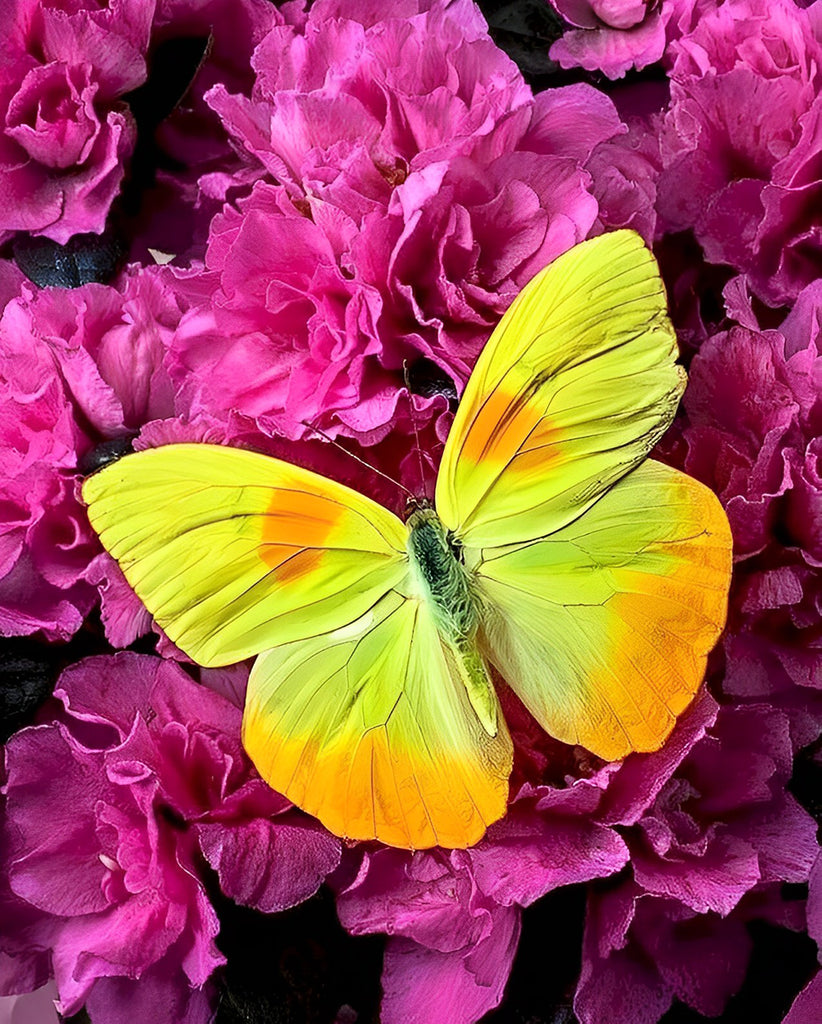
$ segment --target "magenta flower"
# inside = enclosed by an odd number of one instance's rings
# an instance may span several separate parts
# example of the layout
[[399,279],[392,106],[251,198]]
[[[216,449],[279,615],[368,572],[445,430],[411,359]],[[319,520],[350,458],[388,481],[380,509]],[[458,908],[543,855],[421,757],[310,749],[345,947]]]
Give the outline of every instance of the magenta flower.
[[[644,759],[632,754],[609,788],[603,819],[621,824],[630,850],[633,878],[610,890],[591,893],[583,949],[583,966],[574,1006],[582,1024],[654,1024],[676,997],[706,1016],[717,1016],[744,978],[750,946],[742,915],[732,913],[746,894],[778,881],[805,882],[816,854],[815,822],[784,789],[793,762],[788,717],[766,706],[722,707],[703,696],[674,736],[673,751],[679,746],[680,765],[661,786],[656,770],[672,754],[665,749]],[[690,731],[691,743],[685,751],[675,740]],[[651,792],[636,787],[643,777],[654,784]],[[631,783],[635,799],[626,799],[625,781]]]
[[631,68],[642,68],[661,59],[665,46],[665,24],[660,11],[661,3],[642,0],[549,0],[552,6],[573,27],[551,46],[550,57],[565,68],[580,66],[588,70],[600,70],[611,79],[621,78]]
[[672,900],[648,898],[636,884],[629,881],[611,891],[592,898],[587,911],[581,975],[574,1002],[575,1013],[582,1024],[655,1024],[671,1005],[674,996],[701,1013],[716,1017],[744,979],[751,944],[744,923],[732,917],[724,919],[715,914],[698,915]]
[[119,191],[125,164],[134,146],[136,134],[133,118],[120,97],[146,80],[145,56],[154,6],[153,0],[113,0],[110,5],[13,0],[2,8],[0,27],[6,53],[0,76],[0,111],[3,117],[0,138],[0,184],[4,198],[0,210],[0,239],[21,229],[65,243],[76,232],[102,232],[111,202]]
[[[325,3],[314,4],[303,24],[274,28],[255,50],[256,82],[250,100],[215,87],[208,98],[248,159],[244,172],[210,182],[214,194],[257,181],[251,193],[213,220],[204,278],[186,283],[213,296],[185,318],[174,340],[172,371],[191,412],[224,417],[231,408],[253,418],[263,432],[303,437],[307,423],[375,445],[395,427],[410,433],[410,417],[396,405],[403,382],[403,362],[434,364],[443,378],[442,395],[459,391],[491,327],[532,273],[592,231],[598,209],[586,163],[595,147],[622,129],[612,103],[583,84],[533,97],[513,64],[493,45],[472,5],[436,3],[409,18]],[[430,422],[445,411],[442,399],[423,401],[419,419],[441,438],[444,431]]]
[[622,78],[630,69],[641,69],[662,59],[667,44],[690,27],[698,15],[713,7],[713,0],[547,0],[557,12],[571,27],[550,47],[549,56],[564,68],[580,67],[590,71],[600,71],[611,79]]
[[0,319],[0,457],[4,511],[0,534],[0,619],[5,634],[26,634],[41,630],[47,637],[65,639],[77,630],[94,601],[94,590],[84,578],[89,561],[98,549],[79,499],[78,460],[100,442],[130,434],[147,420],[174,413],[172,384],[163,367],[165,340],[180,314],[176,299],[155,273],[146,270],[124,278],[120,289],[98,285],[69,290],[36,291],[27,284],[18,298],[8,303]]
[[250,181],[264,172],[284,184],[294,200],[321,199],[341,208],[359,220],[367,211],[385,207],[394,186],[406,178],[410,168],[473,153],[499,126],[526,113],[534,99],[514,64],[493,44],[475,6],[463,0],[452,4],[414,2],[400,12],[354,4],[316,3],[298,26],[275,27],[257,48],[252,63],[257,75],[250,100],[217,86],[207,98],[256,168]]
[[658,138],[650,126],[646,117],[638,115],[627,119],[628,131],[601,142],[594,150],[586,165],[593,178],[593,192],[598,202],[597,228],[603,231],[630,228],[638,232],[650,247],[655,237],[657,217],[655,208],[658,180],[662,167]]
[[198,40],[203,48],[201,61],[189,66],[192,77],[182,97],[174,94],[163,97],[161,102],[178,103],[152,134],[161,154],[152,185],[142,192],[139,222],[131,225],[130,258],[149,265],[154,261],[150,249],[174,257],[177,266],[202,258],[212,217],[219,212],[221,203],[200,186],[216,166],[226,175],[240,165],[218,116],[207,104],[204,96],[218,83],[238,94],[250,93],[255,76],[249,63],[254,49],[269,30],[283,21],[278,8],[267,0],[157,0],[151,32],[151,46],[155,55],[164,47],[166,54],[191,58],[189,46]]
[[700,18],[693,29],[672,45],[671,104],[663,122],[661,145],[665,169],[660,180],[658,209],[667,230],[693,230],[709,261],[727,264],[746,274],[757,295],[772,306],[791,302],[818,275],[820,238],[820,180],[816,168],[820,146],[820,67],[822,47],[809,12],[789,0],[732,0]]
[[383,932],[389,935],[384,961],[382,1019],[387,1024],[398,1022],[421,1024],[430,1018],[431,1005],[436,1005],[443,1018],[458,1024],[470,1024],[500,1002],[519,936],[519,909],[500,905],[479,891],[467,856],[460,851],[411,854],[403,851],[384,849],[365,853],[356,878],[338,894],[338,910],[343,925],[353,933]]
[[4,927],[0,933],[0,994],[9,996],[28,993],[40,988],[48,982],[51,976],[50,956],[49,951],[54,938],[53,918],[16,896],[9,887],[8,871],[9,867],[6,851],[8,843],[4,837],[4,853],[3,862],[0,866],[0,910]]
[[[734,298],[735,312],[751,326],[735,327],[706,341],[693,362],[684,404],[687,412],[685,468],[715,489],[726,508],[734,534],[736,568],[725,648],[728,660],[725,691],[755,699],[779,697],[780,706],[796,709],[797,746],[815,739],[814,712],[794,687],[822,687],[819,669],[822,547],[822,483],[819,471],[819,383],[822,366],[819,325],[820,286],[811,285],[800,295],[794,310],[778,330],[759,332],[752,311]],[[737,287],[728,289],[729,297],[737,294]]]
[[9,875],[14,894],[50,917],[52,962],[63,1014],[71,1014],[86,1002],[95,1020],[109,1024],[132,1019],[136,1004],[153,1008],[147,1016],[172,1023],[208,1021],[211,1011],[207,980],[223,960],[213,943],[219,926],[200,877],[199,858],[202,853],[218,874],[223,893],[265,911],[284,909],[310,896],[339,861],[339,842],[258,779],[239,743],[240,710],[197,684],[175,665],[150,657],[125,653],[88,659],[64,672],[55,693],[66,709],[55,721],[23,730],[6,745],[7,809],[11,840]]
[[387,849],[365,852],[355,878],[340,890],[337,909],[344,926],[355,934],[384,931],[389,937],[384,961],[382,1019],[387,1024],[429,1021],[432,999],[444,1018],[457,1024],[469,1024],[500,1003],[520,933],[520,909],[558,886],[611,874],[625,865],[626,847],[615,833],[588,820],[582,809],[590,809],[593,794],[580,791],[548,794],[533,803],[513,808],[479,845],[467,851],[407,852]]

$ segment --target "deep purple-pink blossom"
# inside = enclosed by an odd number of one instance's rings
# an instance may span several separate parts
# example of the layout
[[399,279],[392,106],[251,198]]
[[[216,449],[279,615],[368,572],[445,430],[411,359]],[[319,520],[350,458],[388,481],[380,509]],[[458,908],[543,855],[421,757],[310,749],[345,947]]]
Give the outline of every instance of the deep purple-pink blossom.
[[[818,398],[822,359],[818,326],[821,292],[815,283],[804,290],[779,330],[759,331],[756,318],[737,287],[727,289],[734,312],[751,326],[738,326],[707,339],[693,361],[684,405],[689,417],[683,434],[687,447],[684,468],[713,487],[724,504],[733,530],[736,567],[725,647],[729,659],[724,684],[726,691],[756,699],[780,694],[780,706],[805,714],[792,695],[793,687],[822,687],[820,668],[822,595],[819,540],[822,511],[819,466],[820,408]],[[814,739],[812,720],[804,726],[796,719],[798,745]]]
[[[672,749],[679,747],[675,770],[661,786],[650,772],[646,780],[654,785],[638,803],[619,795],[619,772],[610,786],[617,799],[605,803],[604,819],[632,826],[622,832],[630,849],[632,876],[606,891],[591,893],[586,921],[582,971],[574,1003],[582,1024],[654,1024],[676,997],[704,1015],[717,1016],[744,978],[750,946],[742,915],[734,913],[748,893],[781,881],[807,881],[817,850],[814,821],[784,789],[791,770],[793,748],[787,715],[763,705],[721,707],[704,695],[674,733]],[[665,747],[656,755],[629,758],[635,786],[642,778],[645,759],[649,768],[666,757]],[[677,734],[691,737],[683,748],[677,741]]]
[[0,28],[7,54],[0,72],[0,113],[3,127],[0,136],[0,237],[7,238],[12,231],[25,230],[65,243],[74,233],[102,231],[112,202],[120,188],[127,162],[136,142],[136,125],[121,95],[140,85],[146,78],[145,55],[155,0],[115,0],[104,8],[62,7],[49,3],[37,4],[30,0],[14,0],[3,7]]
[[66,639],[78,629],[94,601],[94,590],[84,575],[98,548],[79,498],[79,462],[101,442],[127,436],[148,420],[174,413],[173,385],[164,367],[166,341],[181,312],[176,297],[151,270],[126,275],[117,287],[92,284],[73,290],[53,289],[39,290],[26,283],[0,317],[0,461],[5,512],[0,529],[0,619],[7,634],[29,634],[41,630],[46,637]]
[[[233,186],[242,198],[213,221],[204,276],[187,284],[210,291],[213,298],[186,317],[173,343],[173,372],[191,411],[223,416],[232,408],[255,419],[263,432],[310,437],[306,423],[374,446],[396,428],[405,435],[412,429],[407,410],[398,407],[404,365],[433,364],[451,395],[461,390],[483,341],[514,296],[536,271],[592,231],[599,211],[587,162],[596,146],[624,130],[610,100],[585,84],[533,96],[513,63],[494,46],[472,5],[434,3],[386,9],[379,18],[372,9],[314,4],[304,21],[274,27],[255,50],[256,83],[249,99],[216,87],[208,97],[246,159],[245,170],[210,182],[213,196]],[[444,411],[442,402],[417,403],[423,431]]]
[[112,1024],[129,1019],[134,998],[163,1006],[167,1021],[206,1021],[210,1013],[207,981],[223,960],[214,943],[219,926],[198,867],[201,854],[213,865],[225,893],[268,912],[293,905],[312,894],[339,860],[339,842],[260,781],[244,754],[239,737],[241,710],[193,681],[180,667],[157,658],[124,653],[87,659],[64,672],[55,693],[66,709],[54,721],[22,730],[6,745],[7,811],[10,830],[9,878],[14,895],[49,917],[53,968],[64,1013],[71,1014],[87,1001],[95,1018]]
[[692,30],[672,44],[671,101],[663,121],[660,139],[665,168],[660,179],[658,209],[667,230],[693,230],[709,261],[726,264],[746,274],[756,294],[770,305],[787,304],[818,276],[822,226],[819,219],[820,178],[817,169],[822,138],[819,78],[822,55],[818,19],[791,0],[730,0],[697,20]]

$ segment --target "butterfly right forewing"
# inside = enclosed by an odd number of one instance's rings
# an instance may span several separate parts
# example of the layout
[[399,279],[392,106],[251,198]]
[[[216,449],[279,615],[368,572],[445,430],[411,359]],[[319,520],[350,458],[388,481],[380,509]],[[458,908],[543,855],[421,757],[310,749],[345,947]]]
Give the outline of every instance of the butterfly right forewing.
[[444,450],[436,491],[436,507],[443,522],[466,546],[481,547],[525,541],[554,532],[584,512],[604,491],[645,458],[672,419],[684,385],[684,371],[675,364],[678,344],[667,314],[665,293],[654,258],[635,231],[622,230],[584,242],[560,256],[528,283],[501,320],[481,354],[465,390]]

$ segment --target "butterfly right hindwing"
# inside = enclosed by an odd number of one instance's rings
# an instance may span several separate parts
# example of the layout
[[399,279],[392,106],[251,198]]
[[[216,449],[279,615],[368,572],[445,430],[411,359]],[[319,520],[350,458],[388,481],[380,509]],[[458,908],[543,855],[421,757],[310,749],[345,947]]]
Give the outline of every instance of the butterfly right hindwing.
[[580,744],[608,761],[620,758],[634,750],[649,751],[659,748],[702,682],[707,657],[724,627],[731,559],[731,540],[728,522],[716,496],[704,484],[651,459],[614,485],[587,513],[547,538],[505,549],[484,549],[476,572],[484,599],[483,649],[538,722],[551,735],[567,743]]

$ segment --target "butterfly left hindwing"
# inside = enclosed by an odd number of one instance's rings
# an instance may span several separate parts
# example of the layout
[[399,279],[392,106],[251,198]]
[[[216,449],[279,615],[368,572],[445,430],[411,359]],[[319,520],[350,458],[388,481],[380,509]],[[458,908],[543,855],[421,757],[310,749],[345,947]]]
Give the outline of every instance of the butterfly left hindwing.
[[391,845],[419,849],[437,845],[460,849],[478,842],[488,825],[505,814],[513,752],[510,736],[500,713],[497,735],[489,736],[470,704],[451,649],[442,641],[426,603],[391,592],[361,619],[336,631],[281,646],[259,656],[251,672],[243,722],[244,745],[264,778],[302,808],[321,819],[333,833],[355,839],[378,839]]

